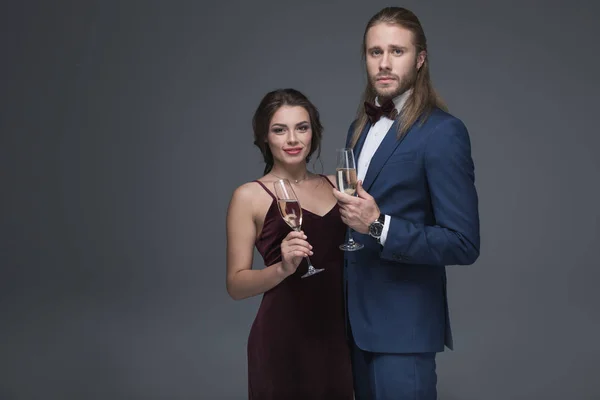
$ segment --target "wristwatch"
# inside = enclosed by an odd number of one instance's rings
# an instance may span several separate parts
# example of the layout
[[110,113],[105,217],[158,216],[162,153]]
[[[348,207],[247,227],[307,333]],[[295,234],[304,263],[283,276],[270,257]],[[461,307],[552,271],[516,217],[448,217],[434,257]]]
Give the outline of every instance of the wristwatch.
[[380,240],[384,225],[385,219],[385,215],[381,213],[378,218],[378,219],[373,222],[369,225],[369,235],[378,240],[379,241]]

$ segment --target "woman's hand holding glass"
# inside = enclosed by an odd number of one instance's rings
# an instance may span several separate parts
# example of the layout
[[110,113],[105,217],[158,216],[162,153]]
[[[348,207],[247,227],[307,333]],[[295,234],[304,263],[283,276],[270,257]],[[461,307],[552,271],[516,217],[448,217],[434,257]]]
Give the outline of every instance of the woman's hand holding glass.
[[281,270],[286,277],[293,274],[300,264],[303,258],[313,255],[312,247],[306,240],[307,238],[303,231],[291,231],[281,243],[281,251],[282,259]]

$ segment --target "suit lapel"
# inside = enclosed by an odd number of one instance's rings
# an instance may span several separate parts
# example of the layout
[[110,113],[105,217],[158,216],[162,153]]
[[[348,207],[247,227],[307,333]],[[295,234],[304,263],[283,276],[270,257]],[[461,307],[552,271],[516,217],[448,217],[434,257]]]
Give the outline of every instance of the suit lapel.
[[397,141],[397,133],[398,119],[396,119],[386,134],[386,135],[378,148],[372,158],[363,182],[363,188],[368,191],[387,160],[403,140],[406,135],[404,135]]

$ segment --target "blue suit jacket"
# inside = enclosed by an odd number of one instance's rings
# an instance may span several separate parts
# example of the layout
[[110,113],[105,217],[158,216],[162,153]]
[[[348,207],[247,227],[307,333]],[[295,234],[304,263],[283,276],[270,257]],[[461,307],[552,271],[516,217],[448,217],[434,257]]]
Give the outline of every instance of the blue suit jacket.
[[[446,265],[471,265],[479,256],[480,239],[479,232],[478,198],[474,182],[474,168],[468,131],[459,119],[439,109],[434,109],[423,124],[416,123],[402,139],[397,139],[397,120],[392,126],[373,157],[363,183],[364,189],[374,197],[382,213],[392,216],[384,247],[368,235],[352,232],[353,238],[366,246],[359,251],[345,252],[345,271],[348,317],[355,343],[365,351],[391,353],[436,352],[443,351],[444,345],[453,350],[446,291]],[[368,123],[354,149],[357,161],[370,125]],[[352,125],[348,133],[347,147],[352,134]]]

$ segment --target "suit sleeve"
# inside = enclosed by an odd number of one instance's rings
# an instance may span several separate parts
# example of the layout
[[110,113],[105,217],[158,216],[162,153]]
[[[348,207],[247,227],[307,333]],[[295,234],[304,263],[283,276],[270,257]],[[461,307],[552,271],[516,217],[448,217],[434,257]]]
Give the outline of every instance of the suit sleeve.
[[474,165],[471,155],[471,146],[468,131],[459,119],[448,119],[437,126],[428,139],[424,155],[425,173],[430,193],[431,205],[435,220],[434,226],[410,222],[392,215],[385,243],[380,254],[382,258],[402,263],[436,265],[468,265],[474,263],[479,256],[480,242],[478,204],[478,197],[474,182]]

